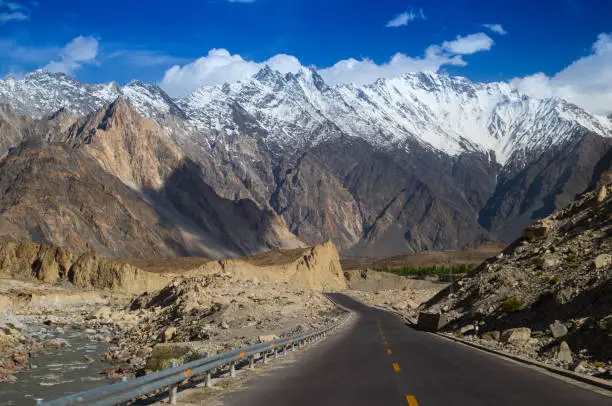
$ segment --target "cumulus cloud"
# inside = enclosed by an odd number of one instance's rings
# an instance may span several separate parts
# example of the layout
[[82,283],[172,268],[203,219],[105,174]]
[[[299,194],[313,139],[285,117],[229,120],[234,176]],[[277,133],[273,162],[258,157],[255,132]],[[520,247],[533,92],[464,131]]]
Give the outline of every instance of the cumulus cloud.
[[387,24],[384,26],[393,28],[407,25],[410,22],[419,19],[426,19],[426,18],[422,9],[417,12],[411,10],[401,13],[397,15],[389,21],[388,20]]
[[467,55],[482,51],[489,51],[495,42],[487,35],[483,33],[474,33],[476,34],[471,34],[464,37],[458,36],[454,41],[444,41],[441,47],[446,52],[453,54]]
[[225,49],[211,49],[207,55],[183,66],[175,65],[166,71],[161,82],[162,87],[172,96],[183,96],[203,86],[236,81],[248,78],[258,72],[263,66],[268,65],[272,68],[283,73],[294,72],[300,69],[301,65],[297,58],[293,56],[281,54],[274,56],[266,61],[259,63],[243,59],[240,55],[233,55]]
[[525,77],[512,79],[511,84],[527,95],[538,98],[560,97],[582,107],[588,111],[598,114],[609,114],[612,110],[612,33],[601,33],[592,47],[590,54],[575,61],[561,71],[551,77],[543,73],[538,73]]
[[[331,67],[316,69],[328,84],[350,83],[363,84],[371,83],[380,78],[396,77],[405,73],[424,71],[436,72],[444,65],[464,66],[468,63],[461,56],[490,49],[494,42],[483,32],[462,37],[458,36],[455,40],[445,42],[440,45],[432,45],[427,48],[423,56],[413,57],[398,52],[386,63],[378,64],[368,58],[359,60],[352,58],[339,61]],[[175,65],[166,71],[160,85],[172,96],[184,96],[203,86],[243,80],[253,75],[266,65],[282,73],[297,72],[302,66],[297,58],[290,55],[280,54],[262,62],[249,61],[236,54],[232,55],[226,49],[212,49],[207,55],[183,66]]]
[[89,64],[96,63],[96,57],[98,53],[99,40],[90,36],[85,37],[80,36],[75,38],[60,50],[60,59],[56,61],[52,61],[45,65],[43,69],[53,73],[60,73],[71,74],[80,68],[85,64]]
[[507,33],[507,31],[499,24],[482,24],[482,26],[490,30],[491,31],[500,35],[506,35]]

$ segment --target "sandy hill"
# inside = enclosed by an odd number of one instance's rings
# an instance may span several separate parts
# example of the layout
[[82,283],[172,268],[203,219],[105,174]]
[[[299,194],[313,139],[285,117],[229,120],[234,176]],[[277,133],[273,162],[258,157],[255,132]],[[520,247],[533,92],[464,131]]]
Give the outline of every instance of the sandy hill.
[[337,250],[333,243],[329,242],[301,249],[275,251],[241,259],[212,260],[203,258],[179,258],[152,260],[113,260],[93,252],[77,253],[49,244],[19,243],[0,241],[0,276],[22,278],[35,278],[48,283],[56,283],[66,281],[83,288],[107,289],[129,293],[137,293],[161,289],[178,276],[188,277],[226,272],[239,279],[267,279],[300,287],[318,290],[341,290],[346,288],[346,282],[343,275]]

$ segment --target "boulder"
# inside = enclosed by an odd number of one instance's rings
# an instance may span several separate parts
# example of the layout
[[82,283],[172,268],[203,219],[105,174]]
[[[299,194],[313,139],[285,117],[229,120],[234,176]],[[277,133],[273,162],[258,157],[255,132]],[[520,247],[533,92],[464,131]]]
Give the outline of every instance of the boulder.
[[597,200],[599,203],[604,201],[607,197],[607,189],[606,185],[603,185],[600,190],[597,197]]
[[66,347],[70,347],[70,345],[66,340],[58,338],[54,338],[56,339],[49,340],[44,343],[44,348],[47,349],[57,349]]
[[528,328],[521,327],[523,328],[516,328],[510,329],[503,331],[501,337],[503,342],[508,343],[526,343],[531,337],[531,330]]
[[557,320],[555,322],[549,325],[549,327],[551,334],[553,338],[559,338],[564,336],[568,333],[568,329],[564,324]]
[[420,330],[435,332],[437,331],[446,325],[448,321],[446,315],[437,313],[420,312],[418,318],[417,325]]
[[595,264],[596,269],[600,269],[605,268],[611,265],[612,263],[612,255],[608,254],[601,254],[596,257],[594,262]]
[[501,334],[499,331],[490,331],[482,334],[481,338],[484,340],[489,341],[499,341]]
[[177,331],[175,327],[169,327],[164,330],[163,337],[164,342],[167,342],[173,339],[176,334],[176,330]]
[[274,340],[280,338],[276,335],[262,335],[260,336],[259,337],[259,342],[265,342]]
[[472,324],[468,324],[468,325],[461,327],[459,331],[460,334],[469,334],[473,333],[476,329],[474,325]]
[[567,342],[563,341],[558,347],[556,351],[555,357],[558,361],[569,364],[573,362],[573,359],[572,352]]
[[113,312],[111,308],[107,306],[105,306],[96,311],[93,316],[97,319],[108,320],[112,318],[112,316]]

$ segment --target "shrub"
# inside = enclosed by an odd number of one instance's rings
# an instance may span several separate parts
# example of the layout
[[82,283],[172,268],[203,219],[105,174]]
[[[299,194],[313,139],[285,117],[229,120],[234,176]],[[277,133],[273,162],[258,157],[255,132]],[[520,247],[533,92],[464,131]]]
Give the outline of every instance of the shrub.
[[560,279],[559,278],[555,276],[550,279],[550,284],[553,285],[557,285],[560,281]]
[[543,257],[538,257],[534,259],[534,264],[537,269],[542,269],[545,261]]
[[574,253],[568,253],[567,255],[567,259],[568,261],[572,261],[576,259],[577,257],[578,256]]
[[509,298],[502,303],[502,307],[503,311],[508,312],[515,312],[520,310],[523,306],[523,302],[519,299],[513,298]]

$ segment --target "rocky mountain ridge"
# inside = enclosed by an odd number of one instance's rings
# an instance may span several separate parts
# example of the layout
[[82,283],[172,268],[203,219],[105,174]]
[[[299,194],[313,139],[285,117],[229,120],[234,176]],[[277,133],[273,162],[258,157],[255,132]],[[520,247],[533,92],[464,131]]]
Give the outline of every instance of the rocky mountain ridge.
[[[406,75],[363,86],[328,86],[316,72],[305,68],[296,74],[283,75],[266,67],[249,80],[202,88],[183,99],[172,100],[157,86],[136,82],[120,87],[115,84],[89,86],[64,76],[35,71],[21,80],[9,79],[0,82],[0,101],[10,104],[15,112],[33,117],[47,117],[61,107],[66,112],[63,127],[72,120],[71,128],[46,137],[56,142],[79,143],[107,170],[135,191],[162,189],[176,161],[188,160],[196,166],[203,182],[220,198],[232,201],[250,201],[260,210],[272,212],[281,217],[289,231],[309,244],[331,238],[346,254],[383,255],[422,250],[462,248],[495,239],[512,239],[525,225],[567,204],[588,185],[596,163],[611,145],[612,123],[559,99],[536,100],[525,96],[503,83],[475,83],[463,78],[423,73]],[[115,105],[130,105],[135,113],[148,121],[146,126],[126,108],[115,110]],[[13,146],[18,140],[14,135],[2,137],[4,145]],[[141,155],[139,145],[146,145],[149,156]]]

